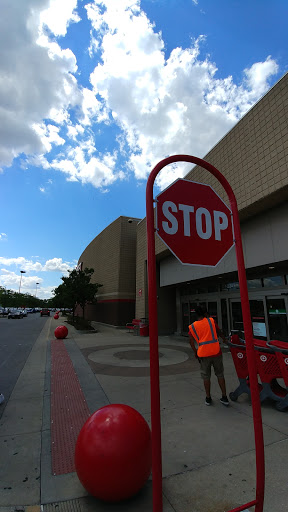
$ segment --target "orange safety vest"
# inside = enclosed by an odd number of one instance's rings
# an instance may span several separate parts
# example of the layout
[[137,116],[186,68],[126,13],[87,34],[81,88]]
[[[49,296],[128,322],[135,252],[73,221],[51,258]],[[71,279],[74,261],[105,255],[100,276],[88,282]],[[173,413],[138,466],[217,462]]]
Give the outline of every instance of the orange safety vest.
[[192,325],[189,325],[189,330],[191,334],[196,340],[198,347],[197,353],[198,357],[208,357],[218,355],[220,351],[220,345],[217,337],[217,333],[215,325],[213,318],[203,318],[202,320],[194,322]]

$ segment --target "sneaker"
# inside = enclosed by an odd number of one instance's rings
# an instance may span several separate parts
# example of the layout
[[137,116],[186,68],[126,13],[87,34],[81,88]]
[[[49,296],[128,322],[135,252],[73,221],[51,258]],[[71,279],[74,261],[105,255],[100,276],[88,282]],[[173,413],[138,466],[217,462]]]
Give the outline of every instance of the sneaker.
[[206,395],[205,404],[205,405],[210,406],[212,403],[212,398],[211,397],[207,397]]
[[1,405],[4,401],[4,395],[2,394],[0,394],[0,403]]
[[229,406],[229,401],[227,397],[228,396],[222,396],[220,399],[220,401],[223,405],[228,406]]

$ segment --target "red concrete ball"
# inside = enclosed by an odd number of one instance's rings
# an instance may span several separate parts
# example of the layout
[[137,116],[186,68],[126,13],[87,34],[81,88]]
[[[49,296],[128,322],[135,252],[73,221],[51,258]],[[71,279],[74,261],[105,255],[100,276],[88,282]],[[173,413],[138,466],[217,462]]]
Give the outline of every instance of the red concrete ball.
[[91,415],[82,428],[77,439],[75,451],[75,465],[78,477],[83,486],[89,493],[102,500],[110,502],[117,502],[128,498],[134,495],[143,487],[151,472],[151,433],[147,422],[139,412],[129,406],[121,404],[112,404],[101,408]]
[[59,319],[59,315],[57,313],[54,315],[54,319]]
[[55,329],[54,334],[57,339],[64,339],[68,334],[68,330],[66,326],[62,325],[60,325]]

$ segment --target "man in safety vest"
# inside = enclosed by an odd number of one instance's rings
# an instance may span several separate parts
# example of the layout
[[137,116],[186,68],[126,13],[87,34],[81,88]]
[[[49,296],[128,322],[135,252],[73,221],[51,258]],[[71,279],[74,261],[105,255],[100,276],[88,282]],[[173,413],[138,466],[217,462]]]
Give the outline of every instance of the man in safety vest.
[[[206,393],[205,405],[210,406],[212,402],[210,391],[211,385],[211,367],[213,366],[222,394],[220,401],[223,405],[227,406],[229,405],[229,401],[226,395],[226,385],[224,375],[224,371],[222,353],[218,339],[216,326],[213,318],[208,316],[206,311],[202,307],[198,306],[195,310],[198,320],[189,325],[189,330],[190,344],[194,352],[195,358],[199,359],[201,370],[201,376],[203,380]],[[195,347],[195,342],[197,343],[198,347]]]

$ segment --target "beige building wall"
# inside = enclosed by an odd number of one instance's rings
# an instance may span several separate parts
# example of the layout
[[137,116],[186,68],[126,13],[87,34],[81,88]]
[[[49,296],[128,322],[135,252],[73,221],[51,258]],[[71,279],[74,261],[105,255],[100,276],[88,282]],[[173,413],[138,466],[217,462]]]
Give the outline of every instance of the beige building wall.
[[[241,221],[247,220],[256,215],[282,203],[288,199],[288,74],[286,74],[220,141],[203,159],[207,161],[213,165],[224,175],[231,185],[236,197]],[[143,271],[147,257],[146,226],[146,218],[138,225],[137,243],[136,287],[145,290],[145,275]],[[187,175],[185,179],[210,184],[229,206],[228,197],[219,182],[207,171],[196,165]],[[146,297],[136,295],[136,316],[148,316],[147,301]],[[171,254],[161,240],[156,236],[156,258],[158,262]],[[161,317],[157,321],[162,322]]]
[[91,267],[95,270],[91,281],[95,283],[97,282],[103,285],[98,291],[97,298],[97,305],[87,309],[87,313],[90,318],[115,325],[125,325],[125,323],[131,321],[135,314],[136,258],[136,237],[137,225],[140,219],[132,218],[121,216],[104,229],[86,248],[80,256],[78,263],[82,263],[82,268]]

